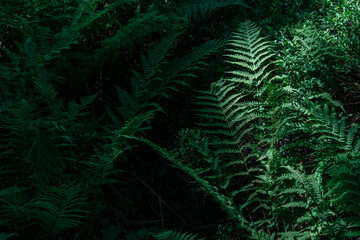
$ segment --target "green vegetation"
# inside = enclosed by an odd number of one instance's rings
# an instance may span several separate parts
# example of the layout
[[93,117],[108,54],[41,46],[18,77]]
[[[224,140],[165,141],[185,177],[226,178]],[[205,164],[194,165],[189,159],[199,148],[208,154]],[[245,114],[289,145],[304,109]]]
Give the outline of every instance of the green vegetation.
[[269,1],[247,0],[107,0],[2,0],[0,4],[0,240],[29,239],[187,240],[282,239],[359,239],[360,233],[360,3],[352,0],[273,0]]

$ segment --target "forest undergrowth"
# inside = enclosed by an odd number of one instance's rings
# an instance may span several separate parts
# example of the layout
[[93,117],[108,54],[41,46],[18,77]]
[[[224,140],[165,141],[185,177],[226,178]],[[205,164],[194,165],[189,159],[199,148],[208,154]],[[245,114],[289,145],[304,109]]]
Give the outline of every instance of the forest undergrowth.
[[26,239],[187,240],[290,239],[360,239],[360,3],[353,0],[270,0],[152,0],[1,0],[0,5],[0,240]]

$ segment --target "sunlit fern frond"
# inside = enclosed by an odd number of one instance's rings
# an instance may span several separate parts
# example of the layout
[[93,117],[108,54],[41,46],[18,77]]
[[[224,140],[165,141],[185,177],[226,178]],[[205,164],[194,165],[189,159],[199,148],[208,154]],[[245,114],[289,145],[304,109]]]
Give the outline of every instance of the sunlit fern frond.
[[259,87],[266,81],[270,81],[271,72],[270,61],[275,54],[272,50],[271,42],[267,41],[265,37],[260,37],[260,30],[253,21],[246,21],[241,24],[228,43],[228,54],[224,55],[230,60],[226,61],[231,64],[236,70],[229,71],[228,73],[234,76],[226,80],[250,87]]
[[251,128],[245,129],[244,126],[261,115],[255,109],[263,104],[260,102],[245,102],[248,104],[244,104],[243,100],[247,95],[243,92],[238,92],[236,86],[231,84],[226,84],[223,80],[212,84],[210,92],[200,92],[197,104],[203,106],[197,110],[198,114],[201,118],[206,119],[206,122],[200,123],[198,124],[204,128],[204,133],[212,136],[214,140],[211,144],[216,145],[219,152],[223,153],[227,152],[232,153],[241,153],[240,148],[242,139],[247,132],[251,131]]

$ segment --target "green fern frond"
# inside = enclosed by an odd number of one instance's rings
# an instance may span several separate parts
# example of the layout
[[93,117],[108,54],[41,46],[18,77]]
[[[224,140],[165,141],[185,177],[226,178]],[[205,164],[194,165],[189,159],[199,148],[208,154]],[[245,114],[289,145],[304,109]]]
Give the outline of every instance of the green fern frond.
[[164,25],[170,24],[172,21],[168,16],[159,12],[160,11],[150,9],[149,11],[145,13],[140,16],[133,18],[125,25],[120,27],[120,29],[110,38],[103,41],[104,47],[97,50],[97,51],[89,60],[95,59],[102,62],[107,59],[113,56],[121,47],[133,44],[141,39],[145,36],[147,36],[155,32],[160,32],[164,27]]
[[177,58],[169,62],[164,70],[162,79],[173,79],[179,76],[184,76],[181,74],[187,73],[191,70],[197,69],[202,69],[205,63],[201,61],[206,57],[215,52],[224,45],[224,39],[216,39],[207,41],[203,44],[192,49],[190,53],[180,58]]
[[86,115],[89,112],[84,112],[85,109],[88,108],[89,104],[91,104],[97,96],[97,94],[93,94],[85,97],[83,97],[80,99],[80,103],[77,103],[73,101],[70,102],[68,106],[68,117],[72,120],[76,119],[78,117]]
[[10,115],[7,119],[5,118],[1,123],[1,127],[18,132],[20,136],[21,135],[33,130],[34,126],[37,122],[34,120],[39,116],[38,107],[37,109],[38,104],[35,102],[30,100],[22,99],[18,101],[14,107],[10,109]]
[[53,84],[51,84],[48,77],[48,73],[46,70],[44,66],[39,65],[37,68],[37,73],[38,77],[35,82],[35,84],[37,91],[48,99],[52,100],[56,97],[57,93],[57,92]]
[[[236,70],[228,72],[232,76],[213,83],[209,91],[198,92],[197,104],[202,107],[196,111],[202,121],[199,125],[206,138],[200,137],[193,132],[182,132],[181,146],[176,150],[170,150],[161,147],[148,140],[125,133],[119,134],[121,141],[125,138],[135,139],[148,145],[171,163],[196,181],[228,214],[229,218],[235,220],[256,239],[274,239],[279,238],[314,239],[324,237],[337,237],[344,228],[341,223],[348,224],[349,235],[356,235],[359,229],[359,205],[354,202],[360,195],[357,187],[359,182],[358,173],[359,164],[354,160],[359,158],[360,142],[357,138],[358,126],[348,126],[345,119],[339,117],[334,107],[342,107],[327,94],[314,95],[312,99],[306,99],[296,90],[280,81],[285,77],[277,75],[271,62],[274,55],[271,43],[261,36],[259,28],[252,22],[247,21],[241,25],[229,43],[229,62]],[[149,60],[148,68],[155,73],[146,75],[150,77],[147,86],[156,86],[160,82],[159,93],[166,89],[165,83],[175,83],[174,79],[183,74],[181,69],[192,70],[192,61],[183,60],[183,66],[177,60],[161,63],[155,56],[154,64]],[[156,71],[159,61],[164,71]],[[158,93],[154,93],[149,99],[155,98]],[[318,104],[319,99],[326,104]],[[163,74],[170,77],[164,79]],[[164,54],[159,54],[160,60]],[[343,214],[338,218],[337,213]]]
[[288,171],[292,173],[292,175],[302,186],[314,203],[317,203],[318,206],[321,206],[323,199],[322,195],[324,195],[319,191],[321,190],[318,186],[318,185],[312,175],[306,176],[298,171],[288,166],[283,167],[288,170]]
[[87,203],[86,197],[82,194],[79,186],[73,183],[67,185],[63,185],[59,187],[48,187],[38,198],[35,203],[37,206],[37,211],[38,218],[42,227],[50,234],[56,233],[63,230],[70,228],[75,228],[79,227],[87,213],[83,208]]
[[197,235],[199,234],[194,234],[183,232],[178,232],[170,230],[168,230],[154,235],[156,239],[161,240],[205,240],[205,238],[197,238]]
[[136,114],[142,111],[152,110],[163,110],[158,102],[158,98],[170,98],[169,92],[177,92],[181,86],[189,86],[186,80],[196,76],[193,72],[202,68],[206,65],[203,61],[204,58],[217,51],[224,44],[223,40],[210,40],[199,46],[194,48],[192,52],[181,57],[168,60],[169,56],[169,51],[173,46],[176,39],[180,33],[173,33],[169,32],[158,42],[155,43],[154,47],[149,50],[147,56],[142,56],[143,69],[142,73],[134,71],[134,76],[132,80],[132,94],[122,89],[118,89],[118,95],[122,104],[117,109],[124,118],[132,117]]
[[174,43],[176,39],[180,34],[181,33],[175,33],[169,32],[164,35],[160,41],[154,44],[154,48],[149,49],[147,53],[147,56],[142,56],[143,73],[145,81],[155,77],[153,76],[157,74],[162,72],[160,68],[162,64],[166,64],[168,62],[164,60],[165,57],[169,55],[169,50],[174,47]]
[[2,216],[2,220],[6,220],[6,224],[29,224],[30,219],[33,218],[33,213],[34,207],[31,201],[27,199],[22,189],[15,187],[10,187],[12,188],[7,188],[0,191],[0,215]]
[[0,240],[7,240],[13,238],[11,237],[15,237],[19,235],[16,233],[0,233]]
[[146,129],[143,125],[151,119],[153,118],[154,111],[150,111],[148,112],[142,113],[130,119],[125,122],[121,129],[117,130],[114,131],[113,144],[112,143],[113,153],[113,159],[120,155],[126,150],[130,147],[127,143],[127,138],[123,136],[133,136],[133,135]]
[[210,144],[216,145],[220,148],[220,146],[234,148],[236,145],[239,146],[241,139],[245,132],[241,133],[242,129],[242,126],[246,124],[246,120],[245,115],[250,112],[243,107],[238,103],[247,95],[240,93],[236,93],[233,91],[236,87],[232,85],[228,85],[222,81],[212,84],[212,92],[204,93],[199,96],[197,104],[205,107],[198,110],[198,116],[202,117],[208,121],[205,123],[200,123],[199,125],[207,128],[204,132],[221,139]]
[[183,171],[201,185],[204,191],[212,197],[228,215],[230,219],[238,221],[240,227],[246,228],[244,224],[246,221],[239,210],[227,195],[221,193],[216,186],[214,186],[205,178],[200,175],[204,172],[200,169],[193,169],[186,163],[184,163],[180,157],[178,152],[161,147],[154,143],[144,138],[138,137],[124,136],[124,137],[137,140],[144,143],[149,146],[163,157],[168,160],[176,167]]
[[179,12],[180,16],[186,16],[190,19],[193,18],[197,19],[196,18],[200,16],[204,16],[205,14],[210,13],[217,9],[222,8],[229,6],[240,6],[244,7],[249,8],[245,3],[243,0],[208,0],[210,1],[202,0],[196,0],[194,1],[186,1],[181,4],[176,6],[176,7]]
[[235,77],[227,79],[231,82],[240,83],[250,86],[259,86],[266,80],[270,81],[269,77],[272,71],[269,67],[271,58],[276,54],[271,51],[271,46],[270,42],[266,41],[264,37],[260,37],[260,29],[256,25],[256,24],[250,21],[243,22],[228,43],[230,54],[224,55],[230,59],[228,62],[239,70],[228,71]]

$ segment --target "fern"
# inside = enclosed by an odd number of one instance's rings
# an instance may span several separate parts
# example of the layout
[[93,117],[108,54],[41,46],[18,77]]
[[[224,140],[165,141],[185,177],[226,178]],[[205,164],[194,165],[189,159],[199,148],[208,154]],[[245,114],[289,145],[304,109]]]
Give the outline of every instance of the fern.
[[[252,193],[258,194],[256,190],[260,191],[261,181],[256,181],[255,175],[263,172],[262,168],[255,165],[249,165],[253,157],[259,158],[262,156],[256,154],[247,156],[243,153],[248,146],[243,143],[245,136],[251,136],[252,129],[246,129],[250,122],[254,122],[258,119],[267,118],[271,118],[270,114],[261,113],[260,109],[271,105],[257,101],[244,101],[249,93],[255,91],[250,89],[251,85],[249,82],[256,78],[252,76],[260,76],[263,86],[269,74],[262,75],[255,72],[264,72],[269,65],[267,63],[265,68],[260,66],[272,57],[272,53],[260,48],[268,45],[261,43],[262,39],[257,40],[258,34],[258,30],[251,22],[247,22],[242,25],[238,35],[233,36],[235,40],[231,40],[233,46],[235,41],[240,35],[244,38],[238,41],[249,41],[247,44],[248,48],[240,49],[241,55],[245,50],[249,51],[253,62],[260,65],[253,69],[242,63],[241,67],[246,67],[243,72],[247,71],[250,77],[245,81],[233,81],[235,78],[226,79],[212,84],[210,92],[201,92],[198,104],[206,107],[198,110],[200,116],[206,118],[207,122],[199,124],[206,128],[203,132],[210,136],[209,147],[206,151],[194,144],[200,140],[196,140],[193,144],[201,156],[199,163],[189,162],[189,158],[180,159],[186,155],[175,155],[160,147],[144,139],[139,139],[149,145],[156,150],[199,183],[203,188],[228,214],[229,218],[237,221],[238,226],[246,231],[251,232],[248,222],[252,220],[252,213],[246,212],[248,203],[259,202],[259,197],[252,196]],[[250,87],[242,92],[237,93],[239,83],[244,83]],[[241,182],[245,184],[239,190],[235,187]],[[251,55],[252,51],[256,51],[257,48],[259,55]],[[205,153],[214,149],[213,155]],[[253,59],[262,57],[265,59],[258,61]],[[251,41],[257,41],[258,45],[253,45]],[[252,46],[255,50],[251,50]],[[264,210],[261,211],[265,214]]]
[[87,112],[82,111],[85,110],[93,101],[96,98],[97,94],[95,94],[93,95],[87,96],[80,99],[80,103],[72,102],[69,103],[68,108],[68,117],[70,121],[72,121],[77,118],[78,118],[87,114]]
[[250,8],[241,0],[215,0],[207,1],[201,0],[197,0],[195,1],[187,1],[183,2],[179,5],[176,6],[180,16],[187,16],[189,19],[194,18],[196,19],[200,16],[204,16],[205,14],[210,13],[216,10],[216,9],[223,8],[229,6],[239,6],[247,8]]
[[[228,44],[230,53],[226,55],[231,60],[227,61],[234,66],[241,69],[228,72],[234,76],[226,80],[237,83],[241,83],[250,87],[252,86],[261,87],[264,81],[268,78],[272,71],[268,70],[270,65],[268,62],[276,53],[271,52],[271,46],[270,42],[266,41],[264,37],[260,37],[260,30],[253,22],[247,21],[242,23],[238,30],[234,33],[233,37]],[[267,82],[271,82],[270,78]]]
[[200,184],[206,193],[213,197],[214,201],[218,203],[222,209],[228,213],[229,218],[238,222],[239,228],[243,228],[247,227],[244,224],[245,220],[240,213],[238,209],[231,200],[231,198],[225,194],[220,193],[218,187],[211,185],[211,179],[207,179],[207,178],[200,175],[204,172],[201,168],[196,169],[192,169],[187,163],[182,160],[184,159],[179,158],[179,153],[176,151],[163,148],[148,140],[140,137],[122,136],[127,138],[132,139],[143,142],[149,146],[163,157],[171,162],[175,166],[182,170]]
[[6,221],[4,225],[8,225],[9,226],[15,224],[15,225],[20,224],[21,227],[23,227],[27,224],[29,224],[33,216],[33,212],[34,208],[32,203],[27,199],[22,189],[15,187],[10,187],[12,188],[7,188],[0,191],[0,213],[2,217],[1,219]]
[[[348,123],[345,110],[340,102],[332,99],[331,94],[298,87],[290,76],[280,75],[277,69],[281,61],[276,61],[272,43],[261,35],[260,29],[251,20],[241,23],[228,42],[225,56],[227,68],[231,68],[222,79],[211,84],[209,91],[196,92],[198,129],[180,130],[175,141],[176,148],[162,147],[145,138],[157,110],[163,111],[163,101],[172,98],[173,94],[190,85],[189,81],[207,67],[205,59],[224,45],[224,40],[209,40],[187,52],[180,52],[187,34],[184,30],[191,21],[223,7],[234,6],[247,7],[242,0],[179,1],[137,1],[131,0],[103,2],[86,0],[70,1],[21,1],[1,3],[0,23],[1,39],[0,88],[0,213],[1,239],[25,238],[24,233],[40,232],[38,238],[92,237],[88,234],[72,235],[71,231],[80,227],[90,213],[84,210],[87,204],[95,208],[87,225],[92,227],[97,219],[111,209],[121,214],[124,207],[116,201],[105,205],[103,195],[117,188],[124,177],[116,174],[124,171],[117,160],[134,158],[131,151],[139,141],[149,146],[196,182],[203,192],[210,196],[228,216],[226,226],[231,226],[226,237],[250,239],[350,239],[360,237],[359,195],[359,158],[360,152],[359,125]],[[312,24],[295,30],[293,48],[309,66],[335,56]],[[117,63],[123,50],[127,52],[124,60],[130,68],[129,74],[118,74],[125,79],[114,91],[118,98],[117,103],[110,98],[105,99],[103,92],[117,75],[101,71],[111,62]],[[121,218],[110,218],[111,226],[103,234],[115,230],[114,239],[133,226],[133,221]],[[154,235],[158,239],[197,239],[197,235],[184,232],[165,231]],[[309,68],[312,72],[301,71],[300,76],[315,89],[318,73]],[[145,230],[127,234],[128,238],[145,237],[151,232]],[[83,184],[84,190],[74,183],[68,184],[76,174]],[[100,77],[87,75],[94,72],[101,68]],[[81,191],[91,193],[89,201]],[[72,97],[81,88],[82,96]],[[104,118],[114,124],[101,124]],[[89,93],[95,87],[99,94]],[[60,92],[68,86],[70,91]],[[104,106],[100,105],[104,101],[110,101]]]
[[[271,177],[267,176],[264,167],[254,164],[254,160],[262,163],[267,159],[272,160],[276,154],[273,139],[276,135],[267,134],[261,137],[261,142],[251,147],[250,144],[244,144],[251,139],[256,142],[255,131],[265,132],[262,124],[256,125],[260,122],[267,125],[266,129],[280,129],[281,125],[277,126],[275,112],[271,103],[283,99],[287,92],[274,90],[270,82],[275,81],[275,77],[271,77],[271,71],[266,71],[270,66],[269,61],[274,54],[270,50],[270,44],[259,36],[259,30],[252,22],[244,22],[228,43],[231,54],[225,55],[231,59],[229,63],[241,70],[228,72],[236,77],[227,78],[211,86],[211,93],[206,93],[199,97],[199,104],[206,107],[199,110],[201,112],[200,116],[209,121],[200,124],[207,129],[203,131],[210,135],[213,140],[212,144],[225,163],[223,170],[227,176],[227,188],[232,200],[238,207],[242,215],[247,217],[250,222],[255,214],[265,215],[274,207],[270,197],[268,202],[262,196],[268,194],[265,192],[271,189]],[[252,213],[246,212],[250,204],[260,205]],[[260,220],[255,222],[259,227],[265,223]],[[243,186],[238,186],[239,182],[243,182]],[[251,153],[247,153],[250,149]]]
[[[297,209],[297,215],[292,216],[294,222],[293,229],[289,229],[281,234],[284,238],[288,237],[290,234],[294,234],[303,239],[310,239],[325,233],[331,236],[335,235],[332,224],[330,219],[333,217],[331,212],[319,185],[313,175],[306,175],[288,166],[283,167],[288,170],[288,172],[279,177],[277,181],[284,182],[282,183],[293,181],[293,184],[288,185],[289,183],[283,185],[286,189],[278,191],[278,198],[287,199],[285,204],[284,204],[279,208],[292,209]],[[287,210],[284,211],[286,214]]]
[[36,204],[38,207],[37,213],[39,217],[40,224],[50,235],[69,228],[77,228],[82,223],[83,219],[88,212],[82,209],[87,203],[86,199],[80,190],[79,186],[74,184],[64,185],[57,187],[50,187],[40,195],[36,202]]
[[166,15],[162,14],[157,10],[153,9],[149,9],[149,11],[141,15],[130,20],[129,23],[123,26],[118,30],[114,36],[110,38],[103,41],[105,47],[98,49],[95,55],[91,56],[90,60],[93,60],[94,57],[96,61],[102,62],[110,57],[114,58],[113,54],[122,47],[128,45],[134,44],[134,42],[139,40],[155,32],[159,32],[163,27],[163,25],[171,23],[171,19]]
[[156,239],[161,240],[205,240],[205,238],[197,238],[197,234],[193,234],[184,232],[174,232],[176,231],[168,230],[170,231],[166,231],[156,234],[155,237]]
[[164,58],[168,56],[169,56],[169,52],[174,46],[174,44],[177,38],[180,34],[181,33],[177,33],[169,32],[164,35],[160,41],[155,44],[154,48],[149,49],[147,53],[147,56],[142,56],[143,71],[144,79],[145,81],[150,79],[154,77],[154,75],[161,73],[161,67],[162,65],[167,63],[167,62]]
[[[200,117],[206,118],[210,121],[206,123],[200,123],[199,125],[206,128],[205,133],[213,135],[216,135],[217,140],[211,145],[217,145],[219,149],[220,153],[230,152],[234,153],[238,152],[238,147],[241,143],[243,134],[244,136],[247,131],[242,131],[244,126],[252,119],[245,119],[247,118],[243,117],[252,112],[252,110],[246,110],[240,101],[246,97],[246,93],[235,93],[236,85],[226,85],[224,81],[212,84],[212,93],[203,92],[203,95],[198,97],[198,104],[205,107],[198,110]],[[253,101],[252,106],[259,106],[261,103]],[[258,116],[254,114],[252,120]]]
[[143,113],[140,114],[128,120],[121,129],[114,131],[114,134],[112,148],[114,151],[113,155],[113,159],[114,159],[119,155],[123,153],[127,149],[131,148],[128,144],[127,139],[123,136],[131,136],[139,132],[143,131],[147,129],[147,127],[143,127],[143,124],[152,119],[154,112],[150,111],[149,112]]
[[330,202],[335,208],[338,211],[342,221],[343,221],[346,228],[345,236],[353,238],[359,236],[360,225],[359,222],[360,221],[358,200],[356,200],[359,194],[358,188],[359,180],[358,164],[356,158],[351,157],[346,154],[337,154],[334,158],[336,164],[330,166],[327,172],[331,177],[330,181],[327,183],[327,187],[329,190],[325,195],[330,198]]
[[7,240],[13,237],[17,236],[17,234],[15,233],[0,233],[0,240]]
[[163,37],[160,41],[155,44],[154,48],[149,50],[147,56],[142,56],[143,69],[143,73],[138,72],[134,72],[134,77],[132,80],[132,94],[122,89],[118,88],[118,95],[122,106],[116,108],[125,120],[142,111],[153,110],[162,110],[161,106],[158,102],[160,98],[170,98],[170,93],[179,91],[179,86],[189,86],[185,79],[196,76],[193,72],[196,70],[203,69],[205,65],[204,58],[218,50],[223,44],[223,40],[210,40],[199,46],[194,48],[192,52],[182,57],[170,60],[164,59],[169,55],[168,51],[172,48],[178,34],[170,33]]
[[[344,165],[350,156],[358,157],[360,145],[354,138],[358,128],[354,126],[347,129],[345,120],[339,119],[334,109],[330,110],[329,106],[343,107],[326,93],[314,96],[310,99],[306,99],[297,91],[281,82],[284,76],[275,74],[271,60],[274,54],[271,50],[271,44],[259,35],[259,30],[252,22],[244,22],[240,27],[229,44],[229,63],[240,70],[228,71],[233,76],[213,83],[209,92],[198,92],[198,114],[203,120],[200,124],[206,137],[190,131],[181,132],[178,151],[170,151],[142,138],[138,139],[150,146],[200,184],[205,191],[227,212],[230,219],[234,219],[249,237],[260,239],[288,238],[307,239],[319,238],[323,235],[331,237],[344,237],[344,221],[349,223],[347,236],[357,236],[358,221],[352,213],[358,209],[352,201],[358,197],[354,188],[357,184],[357,177],[350,180],[346,175],[358,176],[345,171],[352,171]],[[331,208],[332,204],[345,211],[354,218],[337,217]],[[303,166],[314,170],[313,173],[295,169]],[[344,173],[335,177],[335,170],[340,166]],[[318,105],[317,99],[327,102],[324,106]],[[330,174],[333,178],[327,183],[326,174]],[[342,199],[347,199],[347,207],[341,204]],[[308,154],[298,154],[304,147]],[[310,157],[317,159],[307,166]],[[334,159],[335,165],[330,165],[330,159]],[[347,189],[343,195],[340,190]]]

